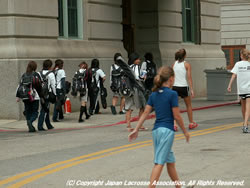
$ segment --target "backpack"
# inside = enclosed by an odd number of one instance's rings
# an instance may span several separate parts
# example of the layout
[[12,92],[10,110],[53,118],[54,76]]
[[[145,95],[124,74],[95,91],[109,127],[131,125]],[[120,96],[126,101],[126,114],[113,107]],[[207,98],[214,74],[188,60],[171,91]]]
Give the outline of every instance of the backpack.
[[156,71],[156,66],[154,62],[146,61],[147,69],[146,67],[147,75],[147,79],[151,79],[155,77],[157,70]]
[[33,85],[34,84],[37,82],[39,82],[39,78],[36,78],[32,72],[32,74],[28,74],[26,73],[22,75],[20,83],[18,88],[17,91],[16,97],[20,98],[24,100],[29,100],[31,102],[35,100],[35,93]]
[[99,90],[96,79],[96,73],[98,69],[99,68],[92,68],[91,71],[92,76],[91,77],[90,86],[89,84],[90,88],[95,95]]
[[72,80],[72,90],[71,95],[73,96],[77,96],[78,91],[80,94],[80,96],[85,96],[86,94],[86,88],[87,84],[85,79],[86,73],[86,71],[85,71],[82,73],[79,72],[81,71],[77,71],[74,76]]
[[44,71],[40,71],[39,73],[42,79],[41,81],[42,91],[42,92],[44,99],[49,99],[49,88],[48,79],[48,75],[52,72],[50,71],[49,71],[45,74],[41,73]]
[[122,70],[120,66],[118,69],[116,69],[114,64],[112,65],[111,78],[111,85],[110,87],[113,92],[115,92],[119,91],[119,90],[121,83],[121,74]]
[[130,97],[133,93],[133,88],[132,88],[130,80],[128,76],[124,74],[122,76],[121,74],[120,85],[120,92],[122,96],[126,97]]

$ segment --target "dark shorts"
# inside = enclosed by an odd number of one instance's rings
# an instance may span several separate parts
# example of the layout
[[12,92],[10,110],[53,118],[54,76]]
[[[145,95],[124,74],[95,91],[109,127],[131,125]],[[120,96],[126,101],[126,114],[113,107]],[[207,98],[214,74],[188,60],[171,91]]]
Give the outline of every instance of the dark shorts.
[[250,94],[242,94],[238,96],[243,100],[246,100],[246,98],[250,98]]
[[179,96],[182,98],[188,97],[189,95],[189,87],[179,87],[173,86],[172,90],[176,91],[178,93],[178,97]]

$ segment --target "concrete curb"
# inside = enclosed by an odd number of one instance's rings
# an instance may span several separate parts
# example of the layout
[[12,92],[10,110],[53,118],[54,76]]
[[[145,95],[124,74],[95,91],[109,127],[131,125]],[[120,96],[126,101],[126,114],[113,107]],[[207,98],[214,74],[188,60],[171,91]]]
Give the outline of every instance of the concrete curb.
[[[115,126],[123,124],[126,124],[126,121],[124,120],[119,122],[111,124],[103,125],[88,126],[77,128],[57,128],[49,131],[60,130],[79,130],[89,128],[101,128]],[[210,105],[199,107],[193,108],[193,111],[205,110],[206,109],[214,108],[226,106],[237,104],[239,104],[239,101],[235,101],[231,102],[223,103],[220,104]],[[0,132],[15,132],[24,131],[22,130],[12,130],[0,129]],[[131,122],[134,122],[139,120],[139,117],[137,116],[133,117],[132,116]],[[151,119],[155,118],[155,114],[150,114],[147,119]],[[181,113],[187,112],[187,110],[181,110]]]

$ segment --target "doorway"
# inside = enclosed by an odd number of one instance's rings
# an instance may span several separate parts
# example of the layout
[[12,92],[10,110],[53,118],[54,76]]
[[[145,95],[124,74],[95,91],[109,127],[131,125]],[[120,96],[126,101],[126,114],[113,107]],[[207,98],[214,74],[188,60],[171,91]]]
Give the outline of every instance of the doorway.
[[124,47],[128,53],[128,56],[133,52],[135,51],[135,26],[132,22],[132,0],[122,0],[122,5],[123,19],[122,23],[123,27],[123,43]]

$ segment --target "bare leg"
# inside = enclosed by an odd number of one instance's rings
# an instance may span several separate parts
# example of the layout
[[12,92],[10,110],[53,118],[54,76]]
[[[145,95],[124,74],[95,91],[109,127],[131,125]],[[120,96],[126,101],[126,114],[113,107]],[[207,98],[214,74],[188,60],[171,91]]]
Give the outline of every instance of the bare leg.
[[241,108],[243,120],[245,119],[246,103],[246,100],[241,99]]
[[123,111],[125,104],[125,97],[121,97],[120,106],[120,111]]
[[114,96],[112,99],[112,105],[115,106],[116,106],[118,99],[118,97]]
[[247,98],[246,101],[246,105],[245,103],[246,106],[244,122],[244,126],[248,126],[248,121],[250,114],[250,98]]
[[131,128],[131,121],[130,123],[131,119],[132,110],[131,109],[126,112],[126,116],[127,128]]
[[150,183],[149,188],[155,188],[156,186],[156,184],[160,177],[163,167],[163,165],[154,164],[156,165],[153,167],[150,179]]
[[[175,167],[175,163],[167,163],[167,169],[169,176],[173,182],[178,182],[179,180],[177,172]],[[176,185],[176,188],[181,188],[181,186],[180,185]]]
[[184,100],[187,110],[188,118],[190,123],[193,123],[193,115],[192,110],[191,97],[189,96],[187,97],[185,97]]

